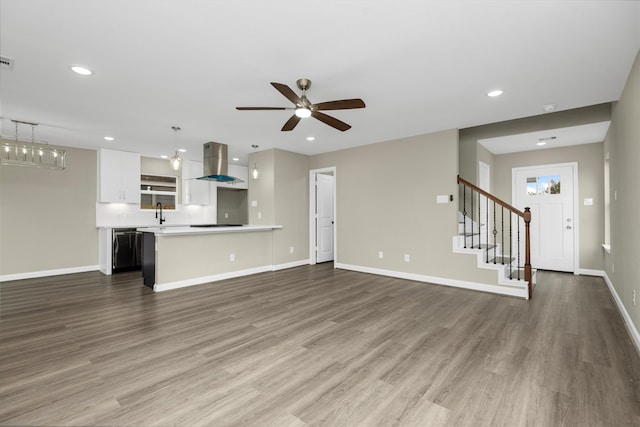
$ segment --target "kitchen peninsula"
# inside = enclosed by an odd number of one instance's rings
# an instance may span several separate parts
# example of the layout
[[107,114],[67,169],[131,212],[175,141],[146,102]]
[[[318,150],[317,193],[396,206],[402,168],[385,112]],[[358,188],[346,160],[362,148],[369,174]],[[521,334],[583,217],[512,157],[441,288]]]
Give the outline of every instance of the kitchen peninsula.
[[244,225],[242,226],[178,227],[150,227],[138,228],[143,234],[142,257],[143,283],[157,291],[162,291],[273,270],[273,230],[283,227],[279,225]]

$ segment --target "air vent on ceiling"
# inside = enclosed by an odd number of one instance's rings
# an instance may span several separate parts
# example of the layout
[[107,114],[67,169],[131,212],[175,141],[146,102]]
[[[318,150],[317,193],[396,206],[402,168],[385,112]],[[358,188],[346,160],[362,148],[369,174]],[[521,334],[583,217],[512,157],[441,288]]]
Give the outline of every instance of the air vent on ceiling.
[[552,137],[539,138],[539,142],[550,142],[555,140],[558,138],[555,136],[550,136]]
[[3,56],[0,56],[0,69],[5,70],[12,71],[14,68],[15,59],[7,57]]

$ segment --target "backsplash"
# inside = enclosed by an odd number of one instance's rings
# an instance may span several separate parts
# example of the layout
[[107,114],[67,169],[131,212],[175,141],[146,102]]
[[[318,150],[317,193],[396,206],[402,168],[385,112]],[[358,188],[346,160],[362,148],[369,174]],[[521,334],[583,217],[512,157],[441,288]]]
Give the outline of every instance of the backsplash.
[[[141,210],[138,205],[133,204],[115,203],[96,203],[96,227],[136,227],[158,225],[158,220],[155,216],[155,210]],[[176,210],[163,210],[163,217],[167,220],[162,224],[164,226],[217,223],[217,211],[216,206],[186,205],[178,205]]]

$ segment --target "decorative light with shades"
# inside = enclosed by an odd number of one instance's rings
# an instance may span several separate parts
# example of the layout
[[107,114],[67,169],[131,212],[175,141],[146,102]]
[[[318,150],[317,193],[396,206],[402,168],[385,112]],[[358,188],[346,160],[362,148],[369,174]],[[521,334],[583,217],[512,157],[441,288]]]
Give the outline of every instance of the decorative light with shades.
[[[39,124],[25,121],[11,120],[15,125],[15,137],[13,141],[5,140],[1,140],[0,160],[0,164],[7,165],[28,166],[32,167],[59,170],[65,169],[65,161],[66,151],[49,146],[45,141],[35,141],[35,128]],[[19,139],[18,134],[18,128],[19,124],[31,126],[31,140],[27,141]]]

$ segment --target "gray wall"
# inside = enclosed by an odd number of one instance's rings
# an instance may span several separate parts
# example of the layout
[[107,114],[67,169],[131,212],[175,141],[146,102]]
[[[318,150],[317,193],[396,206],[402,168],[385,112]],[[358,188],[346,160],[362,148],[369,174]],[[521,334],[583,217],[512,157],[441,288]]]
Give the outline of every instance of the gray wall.
[[[604,146],[604,153],[609,153],[610,170],[611,214],[611,255],[605,255],[605,266],[606,272],[622,301],[636,328],[640,330],[640,268],[638,244],[640,240],[640,230],[637,226],[640,203],[638,185],[640,177],[640,52],[637,57],[619,102],[613,105],[612,122]],[[636,307],[632,302],[634,290],[636,294]],[[612,195],[617,191],[617,201]]]
[[[450,130],[441,132],[364,146],[335,152],[312,156],[310,169],[336,167],[337,207],[337,262],[354,266],[485,283],[495,283],[498,275],[493,271],[479,271],[474,267],[477,261],[475,257],[452,253],[452,238],[457,232],[457,203],[436,204],[436,196],[457,193],[456,177],[458,170],[458,130]],[[404,262],[404,254],[409,254],[411,262]],[[378,259],[378,251],[383,251],[384,259]]]
[[98,231],[95,224],[96,219],[97,163],[96,151],[73,148],[65,148],[67,152],[66,169],[62,171],[5,165],[0,166],[0,275],[4,275],[93,266],[98,265]]
[[[249,203],[249,224],[270,224],[283,225],[282,229],[273,231],[273,264],[280,265],[309,259],[309,224],[308,217],[309,197],[308,186],[309,160],[308,156],[281,150],[273,149],[262,152],[252,153],[249,159],[249,165],[256,165],[259,172],[258,179],[250,178],[248,195]],[[256,202],[257,206],[252,206],[252,202]],[[292,246],[295,252],[289,251]],[[262,217],[257,217],[260,212]]]
[[238,190],[226,188],[217,188],[217,224],[248,224],[248,217],[247,190]]

